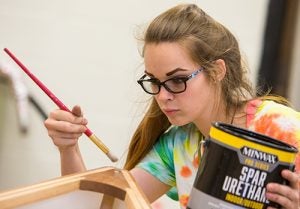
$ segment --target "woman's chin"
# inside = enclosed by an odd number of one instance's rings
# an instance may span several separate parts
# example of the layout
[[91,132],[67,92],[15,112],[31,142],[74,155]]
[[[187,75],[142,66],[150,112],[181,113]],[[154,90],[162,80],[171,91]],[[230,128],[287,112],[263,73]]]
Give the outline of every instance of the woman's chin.
[[186,121],[180,120],[176,120],[168,118],[169,121],[172,125],[177,126],[183,126],[189,123],[191,122],[184,120]]

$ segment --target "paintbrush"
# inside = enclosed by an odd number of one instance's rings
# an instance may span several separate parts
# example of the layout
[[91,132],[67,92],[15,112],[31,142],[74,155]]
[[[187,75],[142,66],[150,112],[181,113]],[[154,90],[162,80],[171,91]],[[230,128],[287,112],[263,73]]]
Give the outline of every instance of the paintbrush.
[[[41,88],[56,105],[61,109],[65,111],[71,112],[52,92],[33,74],[10,52],[7,48],[4,48],[4,50],[16,63],[37,85]],[[112,162],[116,162],[118,159],[118,158],[114,156],[105,144],[88,128],[86,128],[88,129],[84,132],[86,136],[88,136],[90,140],[100,148],[108,157]]]

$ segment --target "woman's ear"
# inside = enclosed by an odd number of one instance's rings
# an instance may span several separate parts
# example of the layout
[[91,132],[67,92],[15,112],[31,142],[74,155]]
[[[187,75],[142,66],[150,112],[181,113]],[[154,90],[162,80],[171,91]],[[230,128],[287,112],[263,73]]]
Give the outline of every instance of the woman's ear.
[[217,81],[220,81],[225,77],[226,73],[226,65],[224,60],[223,59],[219,59],[215,61],[216,67],[217,67],[216,78]]

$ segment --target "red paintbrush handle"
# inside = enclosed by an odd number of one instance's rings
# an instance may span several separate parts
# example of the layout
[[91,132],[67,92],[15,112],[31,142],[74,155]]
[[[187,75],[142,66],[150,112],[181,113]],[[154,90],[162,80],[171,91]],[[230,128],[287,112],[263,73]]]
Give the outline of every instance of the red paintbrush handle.
[[70,111],[54,94],[41,82],[41,81],[26,68],[7,48],[4,48],[4,51],[15,61],[28,76],[44,91],[58,107],[63,110],[71,112]]
[[[7,48],[4,48],[4,51],[14,60],[27,75],[43,90],[56,105],[61,109],[66,111],[71,112],[54,94],[33,74],[27,69],[27,67],[20,62]],[[92,135],[93,134],[91,130],[87,128],[87,129],[85,132],[85,133],[88,137]]]
[[[52,92],[33,74],[10,52],[7,48],[4,48],[4,50],[20,67],[38,86],[42,89],[57,106],[61,109],[66,111],[71,112]],[[114,162],[118,160],[115,156],[111,154],[109,150],[101,141],[91,130],[87,128],[85,132],[84,132],[100,149]]]

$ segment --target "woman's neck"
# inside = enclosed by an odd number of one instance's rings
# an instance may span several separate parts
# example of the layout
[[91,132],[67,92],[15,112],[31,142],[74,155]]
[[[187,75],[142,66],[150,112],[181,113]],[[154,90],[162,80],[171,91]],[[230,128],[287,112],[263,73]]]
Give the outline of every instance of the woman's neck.
[[237,110],[235,114],[233,116],[233,121],[232,125],[242,128],[247,128],[247,103],[243,105],[243,106],[238,109]]
[[204,115],[196,121],[194,122],[197,127],[202,134],[206,137],[209,135],[210,127],[211,129],[211,124],[214,122],[221,122],[234,125],[242,128],[246,128],[246,104],[239,108],[237,107],[232,108],[229,112],[229,114],[226,114],[226,112],[225,107],[223,107],[217,108],[217,112],[214,108],[209,113],[209,111]]

